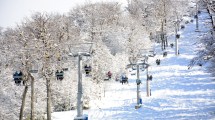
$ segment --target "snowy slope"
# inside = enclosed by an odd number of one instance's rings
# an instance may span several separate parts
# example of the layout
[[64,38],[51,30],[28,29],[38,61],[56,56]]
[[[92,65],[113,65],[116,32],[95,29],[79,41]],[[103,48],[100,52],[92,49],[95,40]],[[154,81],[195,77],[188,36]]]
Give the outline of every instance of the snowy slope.
[[[83,112],[84,114],[88,114],[89,120],[149,120],[158,119],[167,120],[184,119],[191,120],[189,119],[198,120],[215,119],[215,80],[206,71],[205,67],[196,66],[188,70],[187,66],[190,60],[195,56],[197,49],[194,44],[198,41],[198,36],[199,36],[210,29],[210,26],[205,26],[204,21],[209,17],[205,10],[200,14],[199,21],[199,27],[202,32],[195,32],[195,22],[193,23],[186,24],[185,29],[180,31],[181,37],[179,40],[179,45],[180,55],[175,57],[174,52],[174,48],[167,47],[168,55],[164,59],[161,54],[149,59],[151,66],[148,73],[153,75],[153,79],[151,83],[152,95],[151,97],[146,97],[146,84],[145,86],[146,74],[143,70],[140,77],[142,81],[141,88],[141,95],[143,100],[143,104],[141,108],[136,110],[134,107],[136,104],[136,84],[135,82],[136,76],[129,76],[129,84],[122,85],[118,82],[106,82],[105,88],[105,94],[101,95],[104,97],[100,100],[94,100],[91,104],[91,109]],[[69,120],[73,119],[77,115],[76,111],[69,111],[65,112],[57,112],[52,114],[53,120]],[[161,59],[161,65],[157,66],[154,61],[158,58]],[[170,37],[171,40],[170,43],[174,43],[174,37]]]

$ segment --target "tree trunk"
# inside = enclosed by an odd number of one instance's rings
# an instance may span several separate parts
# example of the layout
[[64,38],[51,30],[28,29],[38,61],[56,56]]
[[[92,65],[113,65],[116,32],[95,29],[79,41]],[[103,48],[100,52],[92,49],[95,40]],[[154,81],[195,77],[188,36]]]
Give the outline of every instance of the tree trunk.
[[34,78],[29,72],[29,76],[31,77],[31,120],[34,120],[34,97],[35,99],[34,92]]
[[162,21],[161,30],[161,41],[162,45],[161,43],[162,50],[165,50],[167,45],[168,44],[166,39],[165,36],[164,29],[165,21],[166,20]]
[[51,120],[51,93],[50,82],[50,78],[46,78],[46,82],[47,92],[47,120]]
[[19,120],[23,120],[23,116],[25,104],[26,97],[28,89],[28,86],[26,84],[22,97],[22,104],[20,109],[20,113]]
[[167,34],[165,36],[166,47],[168,47],[168,45]]

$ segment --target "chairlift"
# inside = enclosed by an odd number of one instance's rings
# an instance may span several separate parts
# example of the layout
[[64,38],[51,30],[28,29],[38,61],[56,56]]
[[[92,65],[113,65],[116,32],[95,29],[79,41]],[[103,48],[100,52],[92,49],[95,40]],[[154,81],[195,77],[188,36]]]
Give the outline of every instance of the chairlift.
[[109,78],[106,76],[104,79],[104,81],[109,81]]
[[68,71],[68,68],[64,68],[61,70],[65,71]]
[[188,24],[189,22],[190,21],[185,21],[185,24]]
[[92,69],[91,70],[91,66],[85,65],[84,68],[85,72],[87,76],[89,75]]
[[132,67],[132,70],[136,70],[137,68],[134,64]]
[[160,65],[160,59],[156,59],[156,64],[159,65]]
[[58,81],[59,79],[60,81],[64,79],[64,72],[62,71],[59,72],[58,69],[55,74]]
[[152,77],[153,79],[152,75],[147,75],[147,80],[148,80],[152,81]]
[[202,13],[200,12],[202,11],[198,10],[198,14]]
[[112,76],[112,74],[109,70],[107,74],[107,75],[110,80]]
[[163,57],[166,57],[167,56],[167,52],[163,52]]
[[17,70],[13,75],[14,80],[16,85],[20,85],[23,77],[23,73],[20,71],[18,74]]
[[183,25],[181,25],[181,29],[184,29],[186,27]]
[[157,54],[154,53],[152,54],[147,55],[150,57],[153,57]]
[[180,34],[176,34],[176,38],[179,39],[180,38]]
[[113,74],[109,71],[110,72],[106,73],[104,80],[105,81],[109,81],[111,79],[112,75]]
[[172,49],[174,45],[174,44],[172,42],[170,45]]
[[142,71],[145,71],[146,67],[145,65],[141,65],[140,68]]
[[124,83],[128,83],[128,78],[124,73],[121,77],[121,81],[119,81],[123,84]]
[[150,57],[154,57],[156,54],[154,50],[150,50],[149,53],[148,57],[149,56]]
[[38,67],[39,69],[38,64],[36,61],[33,61],[29,69],[29,72],[32,73],[38,73]]
[[136,80],[137,85],[140,85],[141,84],[141,80],[139,79]]

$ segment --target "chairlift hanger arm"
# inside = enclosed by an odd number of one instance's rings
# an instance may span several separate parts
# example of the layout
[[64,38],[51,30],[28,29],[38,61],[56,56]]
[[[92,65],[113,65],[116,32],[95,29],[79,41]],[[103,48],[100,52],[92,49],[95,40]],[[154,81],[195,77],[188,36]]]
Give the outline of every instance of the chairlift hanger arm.
[[140,65],[144,65],[151,66],[149,64],[145,63],[137,63],[135,64],[129,64],[126,66],[131,66]]
[[77,52],[79,53],[75,54],[70,53],[69,56],[77,57],[78,56],[91,56],[90,53],[84,52]]
[[[69,44],[68,46],[69,50],[69,53],[70,51],[69,56],[75,57],[80,56],[91,56],[90,53],[92,46],[93,42],[86,42],[84,43]],[[76,48],[73,46],[81,45],[82,44],[90,44],[92,45],[87,47],[89,47],[89,50],[85,52],[74,52],[72,51],[72,47]]]

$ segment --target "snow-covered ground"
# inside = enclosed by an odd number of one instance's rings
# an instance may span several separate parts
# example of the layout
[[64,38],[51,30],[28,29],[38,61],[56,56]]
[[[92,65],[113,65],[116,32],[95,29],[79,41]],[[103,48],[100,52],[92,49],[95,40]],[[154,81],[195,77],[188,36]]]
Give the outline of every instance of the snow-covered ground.
[[[93,100],[91,103],[91,109],[84,111],[84,114],[88,114],[89,120],[141,120],[156,119],[169,120],[182,119],[191,120],[189,119],[198,120],[210,120],[215,119],[215,78],[213,78],[207,72],[205,67],[196,66],[188,70],[187,66],[192,58],[194,57],[198,49],[194,45],[198,40],[199,36],[210,29],[205,23],[210,16],[205,11],[200,14],[199,19],[199,28],[202,32],[195,32],[195,21],[191,23],[185,25],[185,29],[180,31],[181,37],[179,40],[179,45],[180,55],[175,57],[174,52],[174,48],[167,47],[168,54],[167,57],[163,57],[161,53],[152,58],[149,59],[151,65],[149,69],[149,74],[153,74],[153,79],[151,83],[151,89],[152,97],[146,97],[146,74],[143,70],[140,77],[142,81],[141,88],[141,94],[143,101],[143,106],[139,109],[135,109],[136,101],[136,76],[129,76],[129,84],[122,85],[118,82],[112,81],[113,82],[107,81],[105,87],[106,91],[101,100]],[[72,120],[77,114],[75,109],[74,111],[60,112],[56,112],[52,114],[53,120]],[[154,61],[158,58],[161,59],[161,65],[157,66]],[[170,43],[174,43],[174,37],[170,37]]]

